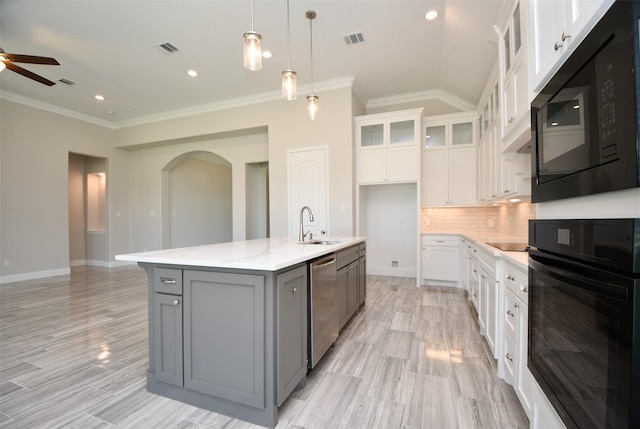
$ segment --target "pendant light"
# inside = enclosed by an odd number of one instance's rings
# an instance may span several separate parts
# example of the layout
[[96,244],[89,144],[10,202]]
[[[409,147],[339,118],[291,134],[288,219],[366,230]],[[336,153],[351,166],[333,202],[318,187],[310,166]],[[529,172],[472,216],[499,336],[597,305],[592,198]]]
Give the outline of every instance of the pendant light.
[[313,39],[312,22],[316,15],[315,11],[310,10],[306,12],[306,16],[309,20],[310,28],[310,53],[311,75],[311,94],[307,96],[308,106],[310,117],[311,120],[315,120],[317,117],[319,107],[318,100],[318,96],[314,95],[314,91],[313,56]]
[[244,60],[244,67],[249,70],[254,71],[262,70],[262,48],[261,44],[262,38],[260,34],[254,31],[254,0],[251,0],[251,31],[246,32],[243,34],[244,44],[243,54]]
[[293,70],[291,68],[290,54],[291,50],[290,45],[290,21],[289,4],[289,0],[287,0],[287,23],[288,45],[288,69],[282,72],[282,95],[284,99],[291,101],[297,99],[297,87],[296,89],[297,81],[297,73]]

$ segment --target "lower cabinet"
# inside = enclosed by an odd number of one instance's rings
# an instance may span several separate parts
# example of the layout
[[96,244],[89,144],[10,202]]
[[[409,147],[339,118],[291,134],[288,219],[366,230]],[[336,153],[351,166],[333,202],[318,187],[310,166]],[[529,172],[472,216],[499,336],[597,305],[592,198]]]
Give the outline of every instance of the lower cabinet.
[[255,275],[184,270],[184,388],[259,408],[264,407],[264,360],[265,348],[264,305],[265,293],[264,276]]
[[307,319],[307,266],[303,266],[278,275],[276,279],[276,328],[276,403],[279,407],[293,391],[300,381],[306,377],[307,363],[307,324],[299,322]]
[[[150,351],[147,387],[150,392],[265,426],[273,427],[277,421],[277,408],[306,377],[307,365],[307,264],[302,264],[280,272],[227,270],[213,271],[168,268],[142,264],[149,274],[149,314]],[[358,292],[357,286],[355,292],[356,308]],[[357,274],[353,283],[357,285]]]
[[427,280],[457,283],[460,281],[461,260],[460,237],[453,235],[429,235],[422,236],[422,274],[423,279]]
[[336,257],[337,263],[337,304],[339,323],[340,330],[357,311],[360,305],[364,302],[366,295],[366,249],[364,244],[357,246],[353,246],[338,252]]
[[174,385],[183,386],[183,350],[182,311],[183,307],[182,302],[182,296],[155,293],[153,301],[154,311],[154,318],[153,325],[155,326],[154,337],[154,359],[157,379]]

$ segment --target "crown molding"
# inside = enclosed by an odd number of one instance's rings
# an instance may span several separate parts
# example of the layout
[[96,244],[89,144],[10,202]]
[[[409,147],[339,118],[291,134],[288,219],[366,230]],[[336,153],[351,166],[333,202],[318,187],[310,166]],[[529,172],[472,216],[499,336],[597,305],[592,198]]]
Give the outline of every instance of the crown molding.
[[107,128],[113,129],[115,128],[114,124],[94,117],[47,103],[36,100],[13,93],[1,90],[0,91],[0,99],[14,102],[42,110],[90,123]]
[[[280,90],[254,94],[249,96],[236,98],[172,111],[164,112],[159,114],[146,116],[127,121],[117,123],[114,127],[117,129],[157,122],[224,110],[243,107],[255,104],[280,100],[282,99],[282,94]],[[319,93],[352,86],[354,81],[353,77],[350,76],[331,80],[319,82],[314,84],[314,92]],[[297,89],[297,93],[311,93],[311,84],[299,85]]]
[[426,101],[435,99],[446,103],[462,111],[467,111],[476,110],[477,106],[474,104],[441,89],[435,89],[418,92],[398,95],[394,96],[384,97],[369,100],[366,104],[367,108],[383,107],[407,103]]

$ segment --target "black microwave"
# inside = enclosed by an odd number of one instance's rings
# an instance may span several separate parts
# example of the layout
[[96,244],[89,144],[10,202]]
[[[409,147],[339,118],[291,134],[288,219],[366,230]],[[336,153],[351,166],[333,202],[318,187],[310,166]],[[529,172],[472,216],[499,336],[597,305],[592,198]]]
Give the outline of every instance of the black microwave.
[[532,155],[532,202],[541,202],[631,188],[640,186],[640,122],[638,112],[638,101],[640,97],[640,36],[638,30],[640,15],[640,5],[636,2],[618,0],[610,8],[531,103]]

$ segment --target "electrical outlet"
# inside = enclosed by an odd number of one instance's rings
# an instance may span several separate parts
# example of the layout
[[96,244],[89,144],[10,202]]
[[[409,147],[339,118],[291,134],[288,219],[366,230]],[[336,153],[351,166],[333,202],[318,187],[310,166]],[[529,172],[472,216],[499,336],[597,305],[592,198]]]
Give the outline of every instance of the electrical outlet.
[[398,261],[391,261],[391,266],[394,267],[398,267]]
[[10,260],[8,259],[4,259],[3,262],[3,266],[6,267],[10,266]]

